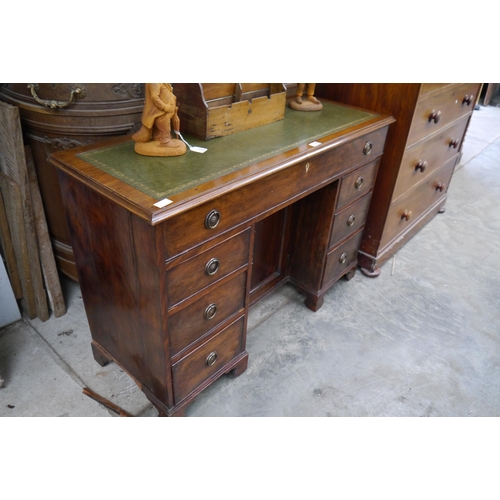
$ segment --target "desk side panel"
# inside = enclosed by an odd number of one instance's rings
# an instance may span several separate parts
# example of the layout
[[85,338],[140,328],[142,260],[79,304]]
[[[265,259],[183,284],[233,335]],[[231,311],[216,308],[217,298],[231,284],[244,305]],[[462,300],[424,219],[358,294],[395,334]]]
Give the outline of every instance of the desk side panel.
[[144,221],[67,174],[59,172],[60,179],[78,272],[80,285],[93,342],[104,349],[112,358],[156,397],[167,403],[172,400],[170,370],[165,354],[167,350],[165,329],[162,323],[166,317],[162,300],[164,285],[163,271],[162,237],[158,238],[161,229],[150,226]]

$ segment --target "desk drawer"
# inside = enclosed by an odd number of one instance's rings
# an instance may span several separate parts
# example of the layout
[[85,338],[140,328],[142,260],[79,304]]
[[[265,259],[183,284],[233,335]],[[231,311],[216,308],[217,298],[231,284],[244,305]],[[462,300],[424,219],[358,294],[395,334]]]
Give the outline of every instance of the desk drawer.
[[370,205],[371,197],[371,192],[353,204],[345,208],[341,211],[335,214],[334,222],[330,239],[329,248],[334,246],[361,228],[365,222],[366,216]]
[[328,284],[331,281],[339,277],[351,266],[357,261],[358,251],[363,231],[361,230],[348,240],[333,250],[327,255],[327,259],[323,281],[324,285]]
[[428,176],[460,151],[462,142],[470,116],[466,116],[451,126],[443,130],[437,135],[432,136],[429,140],[417,144],[406,151],[403,157],[396,185],[393,199],[396,199]]
[[[359,138],[301,162],[245,186],[168,220],[163,224],[166,255],[168,259],[202,242],[213,238],[239,225],[282,207],[302,197],[315,187],[320,188],[344,173],[382,154],[387,130],[387,126]],[[361,191],[357,191],[353,199],[364,194],[368,181]],[[168,237],[175,233],[175,238]]]
[[341,183],[339,197],[337,204],[337,208],[340,208],[367,194],[373,187],[375,181],[379,160],[377,160],[343,177]]
[[190,354],[179,361],[172,366],[175,405],[177,404],[200,385],[219,372],[223,371],[224,367],[239,354],[243,352],[244,316],[220,332],[214,337],[196,349]]
[[479,84],[462,84],[426,99],[421,99],[416,107],[408,140],[406,146],[410,146],[429,135],[438,131],[452,122],[467,114],[472,112],[479,88]]
[[250,229],[237,235],[166,271],[167,275],[167,294],[169,302],[169,308],[201,290],[223,278],[235,270],[248,263],[250,233]]
[[427,179],[417,186],[406,195],[393,202],[388,213],[386,226],[381,243],[381,248],[383,247],[416,222],[425,211],[439,201],[439,199],[444,197],[450,183],[456,160],[455,156],[435,172],[427,177]]
[[206,333],[214,329],[225,320],[243,308],[245,303],[246,281],[247,272],[242,272],[228,282],[216,287],[188,306],[170,315],[168,323],[171,356],[175,355],[193,343]]

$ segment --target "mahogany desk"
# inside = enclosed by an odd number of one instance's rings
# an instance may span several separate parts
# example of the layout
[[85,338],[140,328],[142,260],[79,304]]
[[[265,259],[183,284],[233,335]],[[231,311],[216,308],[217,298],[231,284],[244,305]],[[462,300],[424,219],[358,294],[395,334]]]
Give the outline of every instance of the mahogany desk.
[[132,141],[127,137],[54,154],[51,161],[58,169],[72,239],[80,286],[90,327],[94,357],[101,365],[113,360],[131,376],[163,416],[183,415],[188,403],[223,373],[241,374],[247,367],[246,328],[249,307],[285,281],[290,281],[305,293],[307,307],[315,311],[322,305],[325,293],[342,275],[351,278],[355,272],[359,244],[388,127],[395,120],[370,112],[325,101],[323,111],[311,113],[288,110],[283,121],[206,142],[187,137],[189,143],[209,148],[205,154],[190,152],[176,158],[150,158],[135,154]]

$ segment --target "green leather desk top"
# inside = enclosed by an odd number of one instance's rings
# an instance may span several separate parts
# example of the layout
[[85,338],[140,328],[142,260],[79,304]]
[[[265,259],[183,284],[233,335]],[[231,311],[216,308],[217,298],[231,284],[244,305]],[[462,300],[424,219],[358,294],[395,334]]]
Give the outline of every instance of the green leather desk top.
[[133,140],[111,146],[101,148],[78,154],[80,158],[148,195],[159,200],[281,153],[328,135],[371,119],[377,115],[362,110],[354,109],[328,102],[323,102],[323,109],[318,112],[301,112],[287,108],[284,119],[274,123],[208,141],[198,140],[183,134],[191,146],[203,146],[209,150],[202,154],[187,150],[186,154],[178,157],[147,157],[135,153]]

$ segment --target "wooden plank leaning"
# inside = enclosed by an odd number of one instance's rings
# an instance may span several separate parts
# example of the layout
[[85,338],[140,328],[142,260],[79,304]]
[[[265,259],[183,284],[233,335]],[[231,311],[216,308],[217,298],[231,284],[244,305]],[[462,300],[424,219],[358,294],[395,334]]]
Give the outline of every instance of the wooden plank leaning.
[[66,314],[66,306],[62,291],[56,264],[49,233],[34,163],[33,156],[30,146],[25,146],[25,154],[34,214],[34,219],[42,269],[44,279],[50,306],[56,318]]
[[7,218],[5,206],[2,193],[0,189],[0,251],[5,260],[7,271],[16,300],[21,299],[23,295],[21,283],[19,276],[15,254]]
[[19,113],[19,108],[0,101],[0,188],[4,201],[9,228],[16,259],[23,295],[21,306],[30,319],[37,317],[45,322],[49,317],[47,297],[44,287],[38,248],[30,187],[27,170]]

